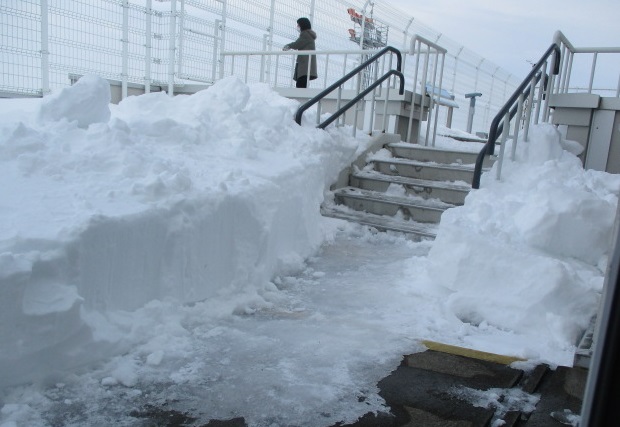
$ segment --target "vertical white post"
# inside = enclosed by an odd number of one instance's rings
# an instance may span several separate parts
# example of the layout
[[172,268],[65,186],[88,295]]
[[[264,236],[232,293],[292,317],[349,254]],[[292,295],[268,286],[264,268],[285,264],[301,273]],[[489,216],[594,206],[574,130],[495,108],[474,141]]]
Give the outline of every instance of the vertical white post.
[[524,95],[525,94],[521,93],[518,100],[518,106],[516,114],[513,144],[511,151],[511,160],[514,161],[516,156],[516,148],[518,141],[520,127],[522,114],[523,114]]
[[48,0],[41,0],[41,73],[41,88],[42,96],[44,96],[50,92],[49,73],[49,15]]
[[403,50],[407,50],[407,44],[408,32],[409,28],[413,22],[415,18],[411,17],[403,32]]
[[[430,45],[427,45],[422,75],[421,88],[421,100],[420,111],[419,124],[420,124],[417,137],[419,137],[421,130],[421,125],[423,121],[424,108],[425,104],[426,94],[426,83],[429,63],[430,51]],[[429,114],[428,118],[430,119],[432,112],[429,108]],[[427,146],[428,144],[428,140],[425,140],[424,145]],[[413,104],[412,109],[413,111]]]
[[493,96],[495,81],[495,76],[500,68],[498,65],[492,75],[491,86],[489,95],[485,110],[485,113],[483,117],[483,126],[487,127],[486,126],[487,120],[488,122],[488,117],[491,104],[493,100]]
[[[275,0],[271,0],[270,11],[270,18],[268,31],[267,44],[267,50],[271,52],[273,49],[273,32],[274,28],[275,6]],[[271,79],[271,55],[267,55],[267,69],[266,73],[267,75],[266,82],[270,83]],[[261,67],[264,68],[264,56],[262,56],[261,61]],[[263,78],[263,71],[261,71],[261,82],[266,81]]]
[[479,78],[479,74],[480,68],[485,59],[483,58],[480,62],[476,68],[476,75],[475,79],[474,92],[478,92],[477,87]]
[[[419,68],[421,47],[421,41],[415,37],[412,39],[410,53],[415,56],[415,63],[412,92],[412,96],[410,113],[408,123],[407,134],[405,142],[410,142],[411,134],[411,130],[415,108],[415,104],[417,84],[418,72]],[[423,92],[421,95],[422,99],[424,95]]]
[[314,20],[315,4],[315,0],[311,0],[309,16],[309,20],[310,20],[312,24],[314,24]]
[[[508,136],[508,133],[510,125],[510,112],[508,111],[505,115],[503,119],[503,125],[501,142],[500,149],[497,166],[496,179],[500,181],[501,175],[502,163],[503,163],[505,147]],[[516,141],[513,141],[513,144],[516,144]]]
[[129,23],[129,5],[128,0],[123,0],[122,9],[123,7],[122,44],[122,60],[121,83],[121,99],[125,99],[127,96],[128,63]]
[[458,63],[460,54],[461,54],[464,48],[462,45],[455,57],[455,63],[453,71],[452,84],[451,90],[454,94],[455,90],[455,84],[457,72]]
[[152,7],[152,0],[147,0],[146,5],[146,18],[145,41],[145,75],[144,77],[145,93],[150,93],[151,75],[152,49],[152,18],[153,14]]
[[[217,77],[219,70],[219,79],[223,78],[223,73],[224,69],[223,65],[220,66],[218,71],[218,45],[222,46],[221,45],[220,28],[221,24],[221,20],[215,20],[214,29],[214,44],[213,48],[212,69],[212,80],[215,81]],[[223,62],[223,55],[220,60]]]
[[359,44],[361,49],[364,49],[364,35],[365,31],[366,13],[366,9],[368,5],[370,2],[370,0],[366,0],[366,1],[362,10],[362,16],[361,29],[360,42]]
[[[259,82],[263,83],[264,81],[265,83],[265,63],[266,57],[265,59],[265,54],[261,54],[260,59],[260,67]],[[262,51],[266,51],[268,50],[267,46],[269,43],[269,34],[264,34],[263,37]],[[268,55],[267,58],[268,63],[270,63],[271,59],[271,55]]]
[[[441,53],[441,65],[439,73],[439,92],[438,97],[441,97],[442,86],[443,82],[443,74],[445,62],[445,53]],[[434,125],[433,134],[432,146],[434,147],[435,145],[436,136],[438,123],[438,117],[439,105],[437,105],[436,109]]]
[[548,85],[547,78],[547,66],[548,64],[546,60],[541,71],[541,79],[539,84],[537,100],[536,107],[534,115],[534,124],[538,124],[539,122],[540,113],[544,95],[545,93],[545,85]]
[[226,33],[227,11],[227,0],[222,0],[222,20],[220,26],[220,35],[221,33],[220,42],[220,75],[223,76],[224,72],[224,58],[222,53],[226,50]]
[[536,82],[535,81],[535,77],[533,77],[530,83],[529,100],[526,113],[524,127],[524,139],[523,137],[524,142],[528,142],[529,136],[528,138],[530,124],[533,108],[535,89]]
[[588,93],[592,93],[593,83],[596,66],[597,58],[598,53],[595,52],[593,55],[593,59],[592,64],[590,78],[589,82]]
[[184,44],[184,19],[185,15],[184,0],[180,0],[181,4],[181,8],[179,20],[179,49],[177,69],[177,74],[179,78],[183,79],[183,66]]
[[173,97],[174,93],[174,84],[175,64],[176,42],[176,0],[171,0],[171,12],[169,30],[169,53],[168,76],[168,95]]

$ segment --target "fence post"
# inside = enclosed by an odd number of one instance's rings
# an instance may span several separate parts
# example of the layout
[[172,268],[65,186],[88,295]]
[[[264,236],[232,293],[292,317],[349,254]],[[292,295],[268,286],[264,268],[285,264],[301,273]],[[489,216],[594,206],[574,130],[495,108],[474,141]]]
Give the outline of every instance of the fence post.
[[144,79],[145,89],[145,93],[150,93],[151,75],[152,49],[152,18],[153,14],[152,7],[152,0],[147,0],[145,13],[146,13],[145,43],[145,72]]
[[176,0],[171,0],[171,12],[169,30],[169,43],[168,84],[168,95],[173,97],[174,93],[174,81],[175,67],[176,35]]
[[183,79],[183,66],[184,44],[184,21],[185,13],[184,0],[180,0],[181,4],[181,9],[179,17],[179,48],[177,68],[177,74],[179,78]]
[[48,0],[41,0],[41,73],[41,95],[44,96],[50,92],[49,75],[49,15]]
[[224,75],[224,58],[223,53],[226,48],[226,32],[227,10],[227,0],[221,0],[222,4],[222,19],[220,23],[220,40],[219,38],[220,44],[220,61],[219,65],[220,69],[220,77],[222,78]]
[[121,99],[125,99],[127,96],[128,65],[128,57],[129,29],[128,18],[129,5],[128,0],[123,0],[122,6],[123,10],[122,41],[122,60],[121,83]]

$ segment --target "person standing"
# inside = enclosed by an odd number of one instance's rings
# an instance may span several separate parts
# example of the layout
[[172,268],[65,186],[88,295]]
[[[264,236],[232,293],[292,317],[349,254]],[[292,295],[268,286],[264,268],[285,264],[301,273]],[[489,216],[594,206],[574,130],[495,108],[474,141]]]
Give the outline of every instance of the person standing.
[[[306,88],[308,85],[308,80],[313,80],[317,78],[317,64],[315,55],[298,55],[296,61],[293,79],[296,83],[296,88]],[[315,32],[311,28],[311,22],[307,17],[302,17],[297,20],[297,28],[300,34],[297,40],[284,46],[282,50],[286,51],[291,49],[296,50],[307,50],[311,51],[316,50],[315,43],[317,36]],[[310,68],[308,66],[310,61]]]

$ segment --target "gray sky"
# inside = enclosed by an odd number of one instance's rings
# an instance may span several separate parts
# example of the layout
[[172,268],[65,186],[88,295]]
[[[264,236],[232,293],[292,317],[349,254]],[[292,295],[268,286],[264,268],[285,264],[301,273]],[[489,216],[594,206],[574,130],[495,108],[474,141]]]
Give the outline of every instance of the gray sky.
[[517,75],[526,75],[530,68],[527,60],[536,62],[551,44],[555,30],[561,30],[572,44],[577,47],[601,47],[620,46],[620,0],[424,0],[382,0],[411,14],[421,22]]

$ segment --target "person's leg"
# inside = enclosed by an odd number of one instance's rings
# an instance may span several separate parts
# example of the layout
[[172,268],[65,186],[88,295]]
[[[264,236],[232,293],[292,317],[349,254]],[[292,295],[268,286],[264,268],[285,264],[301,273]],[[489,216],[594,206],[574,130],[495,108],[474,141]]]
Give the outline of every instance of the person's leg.
[[298,78],[296,82],[296,87],[299,88],[306,88],[307,86],[307,76],[302,76]]

